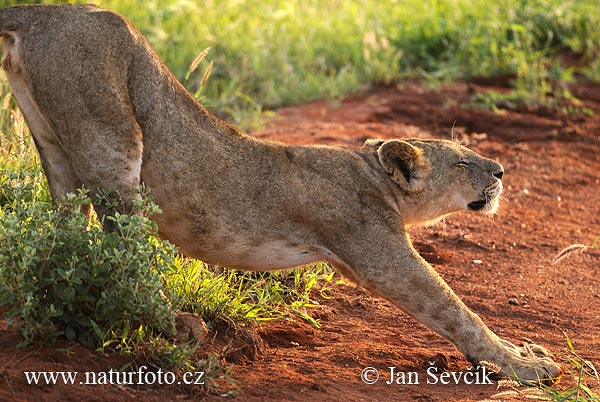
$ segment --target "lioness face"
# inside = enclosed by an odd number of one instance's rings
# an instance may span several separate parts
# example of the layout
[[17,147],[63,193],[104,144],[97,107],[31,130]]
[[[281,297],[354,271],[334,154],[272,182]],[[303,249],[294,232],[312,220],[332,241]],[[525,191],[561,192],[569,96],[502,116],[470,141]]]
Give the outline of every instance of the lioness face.
[[503,188],[501,180],[504,172],[502,165],[495,161],[481,156],[465,147],[450,141],[438,140],[407,139],[386,141],[370,140],[364,145],[376,148],[380,162],[392,179],[399,186],[398,190],[410,196],[407,203],[399,208],[409,209],[404,215],[407,224],[416,224],[434,221],[450,213],[462,210],[493,214],[499,206],[499,197]]
[[437,157],[440,162],[435,165],[432,174],[437,171],[442,181],[451,192],[453,196],[454,205],[450,204],[449,207],[462,210],[477,211],[488,214],[495,213],[499,205],[499,197],[503,188],[502,179],[504,172],[503,166],[495,161],[481,156],[465,147],[449,142],[445,142],[433,147],[428,153],[432,159]]

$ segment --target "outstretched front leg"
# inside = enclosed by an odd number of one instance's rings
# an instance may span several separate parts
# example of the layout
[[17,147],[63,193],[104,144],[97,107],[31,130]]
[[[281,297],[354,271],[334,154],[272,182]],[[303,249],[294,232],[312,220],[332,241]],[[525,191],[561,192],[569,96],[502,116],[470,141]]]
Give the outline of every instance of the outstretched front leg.
[[493,363],[501,368],[500,377],[511,377],[539,382],[551,382],[562,374],[561,367],[551,359],[550,355],[542,346],[530,345],[520,348],[507,341],[501,339],[488,328],[479,317],[467,307],[437,273],[413,248],[407,235],[399,231],[393,232],[379,227],[372,227],[361,238],[366,241],[361,245],[355,244],[343,250],[338,250],[338,255],[351,265],[357,279],[363,287],[387,299],[428,327],[450,341],[476,366],[483,360]]

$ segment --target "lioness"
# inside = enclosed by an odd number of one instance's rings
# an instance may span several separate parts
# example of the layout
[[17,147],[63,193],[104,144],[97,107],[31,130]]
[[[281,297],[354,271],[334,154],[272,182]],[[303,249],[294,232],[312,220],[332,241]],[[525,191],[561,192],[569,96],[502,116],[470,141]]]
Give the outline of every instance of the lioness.
[[[521,349],[492,333],[477,315],[470,311],[412,246],[404,227],[433,221],[459,210],[494,213],[502,187],[503,166],[456,144],[445,140],[409,140],[369,141],[363,147],[293,146],[260,141],[246,135],[204,110],[173,76],[138,30],[121,16],[91,5],[14,6],[0,11],[0,33],[3,38],[3,66],[16,99],[30,126],[55,200],[84,186],[91,190],[110,189],[125,201],[123,210],[128,212],[134,195],[132,189],[144,182],[163,212],[155,217],[160,235],[176,244],[185,255],[231,267],[256,270],[282,269],[321,260],[328,261],[345,276],[394,304],[454,344],[474,364],[484,360],[498,364],[504,375],[530,380],[552,379],[561,375],[561,369],[543,348],[532,344]],[[114,212],[97,205],[96,210],[101,217]]]

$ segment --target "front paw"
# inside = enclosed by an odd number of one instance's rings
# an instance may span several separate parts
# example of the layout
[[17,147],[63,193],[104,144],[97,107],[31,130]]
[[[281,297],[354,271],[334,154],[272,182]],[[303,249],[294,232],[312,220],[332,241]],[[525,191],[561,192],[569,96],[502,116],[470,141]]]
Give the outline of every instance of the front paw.
[[506,351],[494,359],[493,363],[500,367],[499,377],[505,377],[514,378],[518,380],[529,381],[539,384],[551,385],[556,382],[562,376],[563,371],[559,364],[555,363],[552,359],[551,355],[544,347],[534,344],[526,344],[522,347],[518,347],[508,341],[500,340]]

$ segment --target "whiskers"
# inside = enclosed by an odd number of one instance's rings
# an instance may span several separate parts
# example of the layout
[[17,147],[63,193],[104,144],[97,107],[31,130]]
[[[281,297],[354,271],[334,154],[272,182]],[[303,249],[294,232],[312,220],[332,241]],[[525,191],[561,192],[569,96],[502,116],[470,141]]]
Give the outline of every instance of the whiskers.
[[456,124],[456,120],[454,120],[452,125],[451,132],[451,141],[459,145],[464,145],[464,141],[463,139],[459,139],[459,135],[464,133],[462,129],[458,130],[455,131]]
[[484,215],[490,223],[495,224],[497,219],[501,219],[499,218],[505,215],[505,214],[503,210],[501,210],[501,205],[499,205],[495,211],[489,211],[486,213]]
[[456,121],[457,120],[454,120],[452,125],[451,132],[451,138],[452,142],[458,143],[458,137],[454,135],[456,134],[454,132]]
[[508,199],[502,194],[501,193],[498,197],[498,207],[495,214],[496,215],[501,217],[506,216],[506,213],[504,207],[508,202]]

